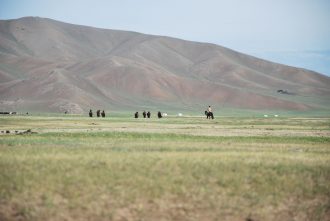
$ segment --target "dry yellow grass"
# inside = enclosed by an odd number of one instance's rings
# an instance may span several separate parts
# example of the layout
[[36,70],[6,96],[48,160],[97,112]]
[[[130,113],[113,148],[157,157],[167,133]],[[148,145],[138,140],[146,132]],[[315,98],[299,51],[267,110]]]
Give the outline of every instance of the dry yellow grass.
[[[15,117],[13,118],[1,118],[0,130],[22,130],[31,129],[38,134],[14,135],[0,135],[0,220],[115,220],[243,220],[289,220],[329,220],[330,210],[330,152],[329,119],[253,119],[243,118],[219,119],[212,121],[191,118],[154,120],[148,121],[121,118],[105,119],[31,117],[27,118]],[[262,133],[253,134],[252,128],[270,133],[266,136]],[[212,130],[214,134],[203,136],[206,129]],[[281,136],[277,131],[291,131],[285,136]],[[138,133],[130,128],[141,129]]]

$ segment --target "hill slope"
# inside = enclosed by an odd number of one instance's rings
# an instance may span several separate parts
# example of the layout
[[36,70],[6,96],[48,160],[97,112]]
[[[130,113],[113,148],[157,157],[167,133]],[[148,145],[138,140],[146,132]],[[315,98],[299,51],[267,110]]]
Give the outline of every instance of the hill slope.
[[[136,110],[149,109],[201,109],[210,104],[216,107],[229,107],[255,109],[275,109],[304,110],[314,108],[324,108],[330,106],[327,101],[330,94],[330,78],[311,71],[277,64],[239,53],[217,45],[187,41],[168,37],[147,35],[133,32],[101,29],[64,23],[44,18],[26,17],[21,19],[0,21],[0,110],[26,110],[81,113],[91,108]],[[278,93],[279,89],[288,93]]]

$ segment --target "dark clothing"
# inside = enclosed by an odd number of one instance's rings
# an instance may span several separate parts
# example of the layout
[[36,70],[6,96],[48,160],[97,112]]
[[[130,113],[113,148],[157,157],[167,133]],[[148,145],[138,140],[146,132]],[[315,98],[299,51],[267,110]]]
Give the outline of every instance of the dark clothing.
[[105,115],[105,113],[104,109],[101,113],[101,115],[104,119]]
[[138,118],[139,116],[139,115],[137,111],[134,115],[135,118]]
[[97,110],[97,117],[100,117],[100,110]]
[[144,110],[143,114],[143,117],[146,118],[146,112]]
[[93,113],[91,109],[89,112],[89,117],[93,117]]
[[147,113],[147,117],[150,118],[151,117],[151,113],[148,111]]
[[162,115],[160,111],[158,113],[158,118],[162,118]]

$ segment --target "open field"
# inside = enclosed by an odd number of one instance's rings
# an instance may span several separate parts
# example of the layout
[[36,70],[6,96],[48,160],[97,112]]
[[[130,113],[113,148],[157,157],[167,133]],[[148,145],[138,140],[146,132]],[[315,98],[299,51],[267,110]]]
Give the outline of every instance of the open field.
[[[289,221],[330,220],[330,118],[253,118],[225,117],[208,120],[197,117],[184,118],[146,119],[134,119],[121,117],[100,119],[71,116],[55,117],[8,116],[0,118],[0,131],[10,130],[9,134],[0,133],[0,220],[118,220],[210,220],[259,221],[270,220]],[[16,134],[30,129],[37,133]]]

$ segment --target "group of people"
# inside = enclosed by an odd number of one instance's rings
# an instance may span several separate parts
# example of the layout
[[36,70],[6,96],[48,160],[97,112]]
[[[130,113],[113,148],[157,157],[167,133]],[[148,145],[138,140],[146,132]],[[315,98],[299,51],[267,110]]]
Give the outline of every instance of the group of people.
[[[151,115],[150,111],[146,112],[147,111],[143,111],[142,116],[143,114],[143,118],[150,118],[151,116]],[[135,118],[139,118],[139,112],[135,112],[134,116]],[[162,118],[162,113],[159,111],[157,115],[159,117],[157,118]]]
[[[207,115],[207,119],[214,119],[214,117],[211,106],[209,106],[205,112],[206,117]],[[103,116],[102,117],[104,118],[105,117],[105,113],[104,109],[101,113],[101,110],[97,110],[96,112],[96,116],[99,117]],[[142,116],[143,114],[143,118],[150,118],[151,116],[151,115],[150,111],[146,112],[147,111],[143,111]],[[161,112],[159,110],[157,114],[158,118],[162,118],[163,116]],[[135,112],[134,116],[135,118],[139,118],[139,112]],[[93,113],[91,109],[90,109],[89,113],[89,117],[93,117]]]
[[[105,113],[104,109],[101,113],[101,110],[97,110],[96,112],[96,116],[98,117],[102,116],[104,119],[105,115]],[[93,113],[91,109],[90,109],[89,113],[89,117],[93,117]]]

